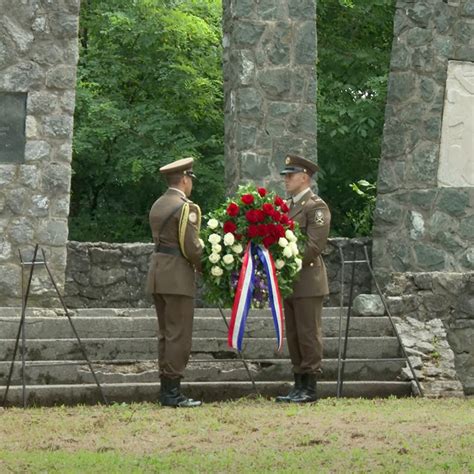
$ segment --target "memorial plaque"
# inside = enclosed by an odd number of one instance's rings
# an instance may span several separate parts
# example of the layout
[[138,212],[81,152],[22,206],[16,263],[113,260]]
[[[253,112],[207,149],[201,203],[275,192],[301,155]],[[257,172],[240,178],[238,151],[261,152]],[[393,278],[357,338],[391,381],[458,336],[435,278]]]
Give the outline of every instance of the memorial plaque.
[[445,101],[442,126],[441,148],[438,175],[438,186],[443,187],[474,187],[474,62],[449,61],[446,88]]
[[25,137],[26,107],[27,93],[18,93],[0,92],[0,163],[24,163]]

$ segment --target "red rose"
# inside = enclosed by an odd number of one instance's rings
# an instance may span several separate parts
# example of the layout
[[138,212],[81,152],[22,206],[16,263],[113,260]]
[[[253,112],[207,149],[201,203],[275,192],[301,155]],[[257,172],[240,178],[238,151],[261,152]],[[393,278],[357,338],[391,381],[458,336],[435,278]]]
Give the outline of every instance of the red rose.
[[275,243],[275,239],[273,237],[269,236],[268,236],[263,239],[263,245],[267,248],[274,244]]
[[294,230],[294,222],[293,220],[289,220],[289,226],[291,230]]
[[258,233],[258,227],[254,225],[249,225],[247,231],[247,235],[250,239],[251,238],[257,237]]
[[257,190],[260,196],[263,197],[267,194],[267,190],[266,189],[261,187],[262,188],[258,188]]
[[233,234],[236,230],[237,228],[236,224],[232,221],[229,220],[224,223],[223,228],[224,233],[229,233],[229,232]]
[[287,213],[289,210],[289,208],[285,202],[283,202],[280,207],[281,207],[281,211],[285,213]]
[[282,214],[280,221],[280,223],[284,225],[288,225],[289,223],[289,219],[287,215],[288,214]]
[[267,232],[269,236],[271,236],[275,237],[276,235],[276,225],[274,224],[268,224],[267,227]]
[[262,205],[262,209],[265,214],[268,215],[272,215],[273,211],[274,213],[274,208],[272,204],[268,203],[266,203]]
[[251,194],[246,194],[242,196],[241,199],[242,202],[247,205],[251,205],[254,201],[254,196]]
[[229,205],[227,208],[226,213],[230,216],[234,217],[238,215],[240,209],[238,205],[232,202]]
[[238,241],[242,240],[243,236],[242,234],[237,233],[236,232],[235,237]]
[[257,215],[255,210],[248,210],[245,215],[248,222],[253,223],[259,222],[258,221],[258,215]]
[[284,203],[283,199],[279,196],[276,196],[274,200],[274,204],[278,207],[280,207],[283,203],[284,205]]
[[280,237],[285,237],[285,228],[280,224],[279,223],[276,227],[276,233],[280,239]]
[[281,213],[275,210],[272,214],[272,217],[275,222],[280,222],[280,218],[281,220],[282,215]]
[[265,213],[261,210],[255,210],[256,222],[263,222],[265,219]]
[[261,224],[257,226],[258,237],[259,236],[264,237],[267,233],[267,228],[268,226],[264,224]]

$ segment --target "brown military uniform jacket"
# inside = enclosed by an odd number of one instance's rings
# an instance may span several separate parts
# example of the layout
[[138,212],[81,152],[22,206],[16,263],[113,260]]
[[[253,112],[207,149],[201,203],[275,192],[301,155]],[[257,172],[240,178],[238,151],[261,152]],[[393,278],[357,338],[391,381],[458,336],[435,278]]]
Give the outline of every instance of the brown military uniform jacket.
[[307,237],[303,258],[302,268],[298,277],[293,286],[294,291],[291,297],[306,297],[323,296],[329,294],[327,275],[325,265],[321,255],[326,245],[329,232],[331,215],[327,204],[318,196],[309,189],[299,201],[290,208],[289,217],[299,224],[302,231]]
[[[163,246],[181,251],[181,255],[171,255],[166,253],[154,252],[151,258],[147,280],[146,291],[150,294],[171,294],[195,297],[195,270],[201,270],[202,247],[199,239],[199,235],[201,214],[198,206],[175,190],[169,189],[152,206],[149,216],[150,225],[155,246]],[[183,212],[186,202],[189,206],[189,213]],[[187,220],[180,226],[180,222],[183,218]],[[179,235],[180,227],[182,234],[181,240]]]

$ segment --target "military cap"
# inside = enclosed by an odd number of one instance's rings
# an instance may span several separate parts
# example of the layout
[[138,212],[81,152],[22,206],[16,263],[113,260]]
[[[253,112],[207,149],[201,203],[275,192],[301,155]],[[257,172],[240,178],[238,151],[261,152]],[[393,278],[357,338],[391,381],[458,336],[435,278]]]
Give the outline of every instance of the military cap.
[[181,174],[189,176],[193,178],[196,178],[195,174],[194,174],[192,169],[194,161],[193,157],[187,157],[173,162],[161,167],[159,170],[162,174],[168,175],[175,174]]
[[315,163],[307,159],[297,155],[288,154],[285,159],[285,168],[279,173],[282,175],[301,172],[305,173],[311,176],[317,171],[319,171],[319,166]]

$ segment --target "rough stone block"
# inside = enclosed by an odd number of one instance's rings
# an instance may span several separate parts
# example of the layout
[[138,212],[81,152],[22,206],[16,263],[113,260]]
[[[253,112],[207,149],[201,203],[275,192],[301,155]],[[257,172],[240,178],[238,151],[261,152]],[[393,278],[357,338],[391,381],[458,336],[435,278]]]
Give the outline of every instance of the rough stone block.
[[265,25],[260,22],[246,21],[240,21],[235,25],[231,42],[234,47],[242,48],[246,48],[255,47],[263,34],[265,29]]
[[430,271],[434,271],[443,269],[445,264],[446,256],[445,252],[428,244],[418,243],[414,244],[414,249],[417,261],[417,264],[420,270]]
[[379,295],[366,295],[362,294],[357,296],[354,300],[353,305],[353,311],[354,315],[361,316],[381,316],[385,314],[385,309],[382,301]]
[[316,56],[316,29],[313,21],[306,22],[303,22],[296,33],[295,44],[295,62],[299,65],[314,65]]

